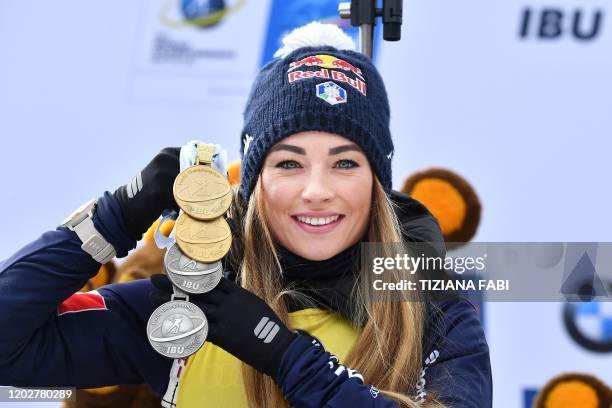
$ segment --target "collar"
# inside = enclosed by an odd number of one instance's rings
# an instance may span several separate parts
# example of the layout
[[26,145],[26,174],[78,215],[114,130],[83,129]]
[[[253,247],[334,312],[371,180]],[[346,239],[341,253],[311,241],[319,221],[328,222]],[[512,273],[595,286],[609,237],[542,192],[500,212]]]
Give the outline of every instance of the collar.
[[306,280],[337,277],[350,273],[354,268],[356,260],[360,260],[360,241],[332,257],[326,260],[316,261],[306,259],[293,253],[284,247],[278,244],[276,246],[283,275],[286,279],[293,280]]
[[299,296],[286,295],[285,300],[288,311],[291,312],[311,307],[320,308],[338,313],[350,321],[354,315],[351,294],[355,281],[356,261],[360,260],[360,248],[361,240],[331,258],[319,261],[308,260],[290,251],[286,248],[278,244],[276,246],[282,270],[281,281],[284,288],[299,292]]

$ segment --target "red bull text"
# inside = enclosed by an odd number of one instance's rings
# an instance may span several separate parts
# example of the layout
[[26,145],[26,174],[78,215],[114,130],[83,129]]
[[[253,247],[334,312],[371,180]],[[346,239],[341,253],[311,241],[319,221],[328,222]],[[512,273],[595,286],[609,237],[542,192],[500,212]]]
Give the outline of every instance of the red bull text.
[[323,54],[317,54],[319,55],[309,56],[297,61],[291,63],[288,71],[292,71],[300,67],[317,67],[332,69],[340,69],[349,72],[351,72],[358,76],[363,80],[364,78],[360,69],[345,61],[334,56]]
[[288,79],[289,83],[304,79],[318,78],[325,79],[330,79],[340,82],[346,83],[357,90],[365,96],[366,94],[366,83],[358,78],[353,79],[344,73],[337,71],[323,68],[317,71],[304,71],[300,70],[294,71],[288,73]]

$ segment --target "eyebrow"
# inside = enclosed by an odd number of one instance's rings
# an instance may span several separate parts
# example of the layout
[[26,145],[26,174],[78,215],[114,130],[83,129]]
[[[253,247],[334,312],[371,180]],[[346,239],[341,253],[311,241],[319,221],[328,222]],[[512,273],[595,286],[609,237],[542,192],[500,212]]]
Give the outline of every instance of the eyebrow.
[[277,151],[284,150],[290,151],[301,155],[306,155],[306,151],[302,148],[297,146],[285,144],[278,144],[271,148],[269,152],[270,153]]
[[[302,148],[297,146],[286,144],[278,144],[270,149],[270,153],[276,151],[285,150],[293,152],[302,155],[306,155],[306,151]],[[341,153],[348,151],[360,151],[359,147],[355,144],[350,144],[348,145],[344,145],[335,147],[328,150],[328,155],[333,155]]]
[[330,148],[328,153],[329,155],[333,155],[341,153],[348,151],[355,151],[359,152],[360,148],[355,144],[350,144],[348,145],[344,145],[332,148]]

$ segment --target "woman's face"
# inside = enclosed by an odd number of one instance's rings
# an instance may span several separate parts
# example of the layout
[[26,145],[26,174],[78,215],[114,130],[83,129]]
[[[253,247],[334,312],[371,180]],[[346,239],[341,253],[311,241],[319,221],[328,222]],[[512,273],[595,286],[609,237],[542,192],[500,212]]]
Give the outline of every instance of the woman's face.
[[264,209],[273,238],[290,251],[309,260],[322,260],[330,258],[357,242],[366,233],[372,198],[373,174],[366,156],[358,145],[341,136],[327,132],[309,131],[298,133],[283,139],[271,148],[266,158],[261,171]]

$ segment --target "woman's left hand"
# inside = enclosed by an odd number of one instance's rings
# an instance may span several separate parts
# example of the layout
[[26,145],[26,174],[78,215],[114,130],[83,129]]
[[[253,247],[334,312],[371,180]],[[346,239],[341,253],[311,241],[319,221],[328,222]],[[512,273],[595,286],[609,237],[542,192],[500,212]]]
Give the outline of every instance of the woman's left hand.
[[[274,312],[261,298],[239,286],[226,278],[222,278],[220,282],[212,291],[198,295],[189,295],[189,301],[200,307],[205,314],[209,324],[209,328],[207,340],[222,348],[242,361],[250,365],[259,371],[275,378],[283,355],[296,336],[283,323]],[[151,275],[151,282],[154,288],[149,297],[155,306],[170,301],[173,290],[172,285],[167,276],[163,274]]]

